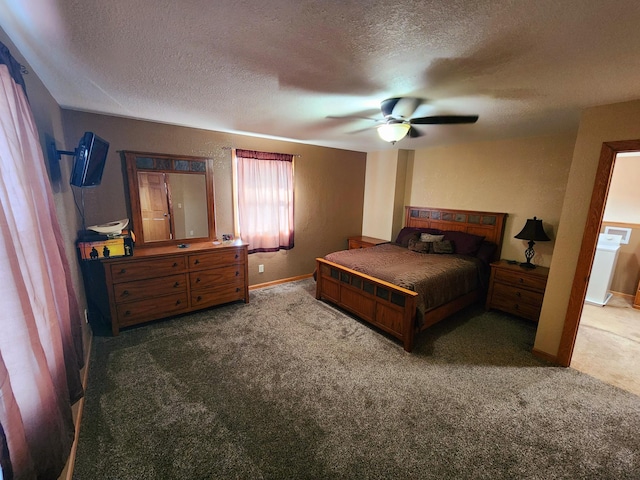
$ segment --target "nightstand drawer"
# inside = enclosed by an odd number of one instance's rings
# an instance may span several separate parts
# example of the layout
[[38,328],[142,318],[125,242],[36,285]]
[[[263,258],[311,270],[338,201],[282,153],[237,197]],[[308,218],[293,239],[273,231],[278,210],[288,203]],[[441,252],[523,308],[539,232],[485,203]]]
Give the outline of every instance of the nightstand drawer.
[[502,301],[518,303],[524,305],[529,305],[534,306],[539,309],[542,304],[543,298],[543,293],[520,288],[513,286],[499,283],[495,283],[493,293],[494,302]]
[[494,296],[491,303],[492,307],[500,310],[509,313],[531,320],[536,321],[539,319],[541,309],[541,305],[535,305],[514,300],[507,297]]
[[532,288],[543,292],[546,286],[547,278],[526,273],[527,272],[520,272],[501,269],[497,269],[495,272],[495,280],[505,282],[514,285]]

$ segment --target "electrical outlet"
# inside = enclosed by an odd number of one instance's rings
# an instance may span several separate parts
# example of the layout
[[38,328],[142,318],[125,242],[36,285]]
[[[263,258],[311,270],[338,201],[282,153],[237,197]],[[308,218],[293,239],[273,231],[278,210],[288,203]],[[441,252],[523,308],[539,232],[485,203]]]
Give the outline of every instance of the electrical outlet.
[[258,272],[260,273],[264,273],[264,266],[265,265],[261,264],[259,265],[258,266]]

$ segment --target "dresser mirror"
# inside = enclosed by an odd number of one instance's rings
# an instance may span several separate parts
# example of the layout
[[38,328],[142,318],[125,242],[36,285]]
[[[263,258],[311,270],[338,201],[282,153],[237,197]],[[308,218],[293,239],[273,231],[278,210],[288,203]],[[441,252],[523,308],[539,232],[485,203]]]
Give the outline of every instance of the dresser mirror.
[[123,151],[122,155],[126,165],[133,230],[136,236],[136,247],[174,245],[198,241],[216,241],[213,183],[213,160],[208,158],[127,151]]

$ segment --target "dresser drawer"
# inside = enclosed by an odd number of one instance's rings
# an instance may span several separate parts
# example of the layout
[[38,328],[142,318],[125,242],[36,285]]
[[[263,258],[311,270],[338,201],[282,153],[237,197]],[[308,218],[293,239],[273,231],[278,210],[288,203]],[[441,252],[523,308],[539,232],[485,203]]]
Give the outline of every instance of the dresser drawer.
[[191,297],[191,303],[193,307],[201,308],[245,299],[244,292],[244,283],[237,283],[239,284],[224,285],[201,291],[192,290]]
[[189,270],[214,268],[220,266],[225,266],[230,264],[243,263],[244,261],[242,249],[223,249],[219,251],[188,255]]
[[116,303],[141,300],[152,296],[159,296],[180,293],[186,293],[187,289],[186,281],[187,279],[186,274],[174,275],[130,282],[119,283],[114,285],[114,298]]
[[495,272],[495,280],[505,282],[514,285],[522,286],[544,291],[546,284],[547,278],[519,272],[502,269],[497,269]]
[[187,293],[183,292],[178,294],[151,298],[134,302],[119,303],[116,307],[119,326],[133,325],[148,320],[166,317],[187,311],[189,307]]
[[509,302],[516,302],[520,304],[526,304],[538,307],[542,305],[543,299],[543,293],[516,287],[515,286],[498,283],[495,283],[493,291],[493,296],[494,300],[500,298]]
[[165,276],[183,272],[187,269],[184,256],[174,256],[161,258],[140,260],[132,260],[124,262],[113,263],[109,266],[113,283],[125,282],[142,279],[156,277]]
[[189,276],[190,285],[192,290],[201,289],[206,289],[218,286],[223,284],[236,283],[244,283],[244,265],[236,265],[232,266],[221,267],[209,270],[204,270],[190,273]]

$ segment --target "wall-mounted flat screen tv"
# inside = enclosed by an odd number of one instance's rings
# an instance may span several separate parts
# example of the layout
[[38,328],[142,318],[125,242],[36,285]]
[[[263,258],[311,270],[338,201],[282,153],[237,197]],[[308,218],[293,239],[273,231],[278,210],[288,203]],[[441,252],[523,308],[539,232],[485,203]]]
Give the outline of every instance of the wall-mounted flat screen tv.
[[106,161],[109,145],[110,144],[92,132],[85,132],[79,143],[76,153],[70,181],[71,185],[79,187],[88,187],[100,185]]

